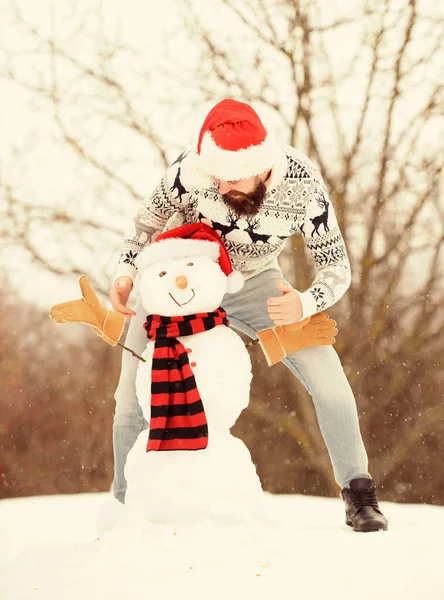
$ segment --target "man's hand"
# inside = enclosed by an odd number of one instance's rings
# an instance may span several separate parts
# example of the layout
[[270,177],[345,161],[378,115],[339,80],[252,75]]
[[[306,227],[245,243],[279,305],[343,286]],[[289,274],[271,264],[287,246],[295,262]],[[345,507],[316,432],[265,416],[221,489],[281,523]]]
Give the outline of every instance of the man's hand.
[[126,306],[133,287],[133,282],[130,276],[121,276],[115,280],[113,287],[110,294],[110,299],[113,309],[127,317],[132,317],[136,315],[136,312]]
[[275,325],[286,325],[294,323],[298,321],[302,318],[303,310],[301,301],[298,292],[291,287],[276,279],[276,287],[282,292],[283,296],[269,298],[267,302],[269,314]]

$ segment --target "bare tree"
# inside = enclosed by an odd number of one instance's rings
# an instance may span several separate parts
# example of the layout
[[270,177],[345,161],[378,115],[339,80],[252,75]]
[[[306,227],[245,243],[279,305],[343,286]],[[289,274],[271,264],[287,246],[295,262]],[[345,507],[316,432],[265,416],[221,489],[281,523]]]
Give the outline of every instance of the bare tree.
[[[38,132],[34,141],[38,153],[40,137],[50,136],[52,147],[48,160],[53,161],[55,167],[71,160],[72,168],[67,186],[57,188],[58,197],[40,201],[30,196],[20,183],[27,177],[27,168],[33,148],[29,139],[14,148],[1,166],[0,191],[0,209],[4,215],[4,242],[25,249],[33,260],[54,273],[70,274],[87,273],[99,289],[108,290],[114,266],[100,261],[104,249],[111,248],[116,252],[121,242],[123,225],[127,224],[141,199],[156,185],[146,174],[162,171],[169,162],[166,139],[151,115],[153,107],[161,102],[154,93],[147,110],[141,110],[139,98],[151,89],[152,74],[148,65],[144,66],[137,49],[122,43],[118,29],[112,35],[105,26],[101,0],[77,5],[68,16],[64,7],[53,5],[50,12],[50,26],[44,27],[34,22],[31,11],[22,9],[19,0],[11,0],[4,10],[4,23],[16,34],[15,45],[8,44],[6,37],[3,41],[3,59],[0,65],[0,78],[26,91],[35,113],[42,115],[35,129],[40,129],[43,121],[46,125],[44,133]],[[81,246],[92,258],[80,267],[66,240],[71,237],[76,237],[77,247]],[[34,234],[43,232],[60,253],[46,254]],[[95,31],[90,33],[87,25],[91,17],[98,21]],[[125,71],[118,67],[123,62],[129,67]],[[85,54],[85,45],[94,51]],[[144,171],[137,163],[147,164]],[[58,173],[46,176],[56,178]]]
[[[442,404],[437,405],[442,372],[439,360],[443,355],[443,267],[442,252],[444,239],[442,178],[443,146],[433,129],[441,122],[444,103],[441,71],[444,30],[442,15],[429,13],[420,1],[360,3],[351,14],[328,20],[320,3],[300,0],[219,0],[217,12],[232,22],[225,37],[215,31],[189,0],[183,0],[189,33],[203,49],[198,80],[204,97],[215,102],[223,94],[252,102],[273,117],[278,130],[285,133],[287,142],[306,151],[319,167],[331,194],[352,264],[353,281],[347,296],[331,312],[338,318],[341,334],[336,346],[358,398],[363,432],[370,446],[371,465],[377,478],[396,498],[409,497],[404,487],[397,489],[392,479],[395,471],[418,458],[418,444],[427,445],[427,436],[443,430],[444,416]],[[294,394],[292,377],[279,371],[273,385],[284,378],[288,393],[280,404],[259,393],[252,409],[266,423],[287,433],[299,445],[307,445],[307,430],[310,437],[310,465],[324,474],[324,491],[335,493],[335,486],[325,467],[326,455],[312,411],[307,412],[306,394]],[[301,237],[289,249],[292,274],[298,288],[307,288],[314,273],[305,255]],[[359,30],[361,41],[350,46],[350,54],[341,69],[335,61],[334,43]],[[419,400],[410,394],[427,379],[429,392]],[[291,416],[285,405],[298,414],[298,423]],[[258,451],[259,462],[267,459]],[[412,367],[422,363],[424,371]],[[436,75],[427,79],[428,70]],[[232,34],[242,28],[242,35]]]
[[[340,335],[336,346],[356,395],[373,474],[391,499],[443,501],[434,483],[444,431],[442,399],[443,315],[443,257],[444,224],[442,182],[443,146],[438,131],[443,109],[442,52],[444,31],[442,14],[421,0],[383,0],[378,3],[361,0],[343,14],[316,0],[210,0],[199,7],[190,0],[177,0],[182,7],[186,37],[181,38],[193,48],[195,59],[192,64],[179,54],[173,60],[153,64],[125,39],[105,33],[99,1],[65,16],[54,5],[51,27],[41,30],[15,0],[9,4],[8,18],[23,42],[23,48],[4,48],[0,77],[30,92],[37,110],[50,111],[50,135],[64,157],[75,157],[75,171],[89,182],[54,203],[33,199],[20,184],[20,170],[2,167],[0,183],[3,239],[24,249],[47,269],[65,273],[86,272],[100,289],[107,291],[111,265],[86,263],[83,256],[99,256],[98,248],[119,246],[122,220],[127,220],[149,185],[129,148],[145,153],[161,172],[189,134],[163,123],[166,114],[176,119],[194,113],[196,99],[204,106],[229,95],[254,104],[274,125],[280,139],[305,151],[318,165],[329,190],[352,264],[352,286],[344,298],[331,312],[339,321]],[[249,412],[239,421],[236,430],[247,440],[270,490],[337,494],[327,455],[308,396],[282,365],[266,371],[263,359],[256,354],[253,359],[257,376]],[[284,258],[297,288],[308,288],[313,272],[300,237],[293,237]],[[48,254],[38,235],[46,225],[58,254]],[[83,242],[86,255],[71,252],[67,239],[73,234]],[[158,95],[150,83],[161,79],[177,93]],[[84,25],[91,14],[100,21],[93,36]],[[138,98],[147,87],[153,95],[145,107]],[[128,55],[131,74],[124,71],[119,60]],[[420,491],[410,484],[415,478],[423,480]],[[15,156],[18,165],[24,152],[20,148]],[[93,51],[82,52],[86,43]]]

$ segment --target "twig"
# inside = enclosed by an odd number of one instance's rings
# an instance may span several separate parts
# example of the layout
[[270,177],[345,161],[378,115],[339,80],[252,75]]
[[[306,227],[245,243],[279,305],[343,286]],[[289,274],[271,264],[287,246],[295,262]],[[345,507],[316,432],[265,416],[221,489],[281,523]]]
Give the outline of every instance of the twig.
[[[131,354],[135,357],[140,358],[138,359],[146,363],[146,360],[140,356],[135,352],[131,349],[127,347],[119,342],[117,342],[117,344],[127,351],[131,352]],[[259,342],[259,341],[260,340],[256,339],[245,344],[246,349],[247,348],[251,347]]]
[[133,356],[137,358],[143,362],[146,362],[146,360],[131,349],[127,347],[119,342],[116,343],[124,349],[130,352]]

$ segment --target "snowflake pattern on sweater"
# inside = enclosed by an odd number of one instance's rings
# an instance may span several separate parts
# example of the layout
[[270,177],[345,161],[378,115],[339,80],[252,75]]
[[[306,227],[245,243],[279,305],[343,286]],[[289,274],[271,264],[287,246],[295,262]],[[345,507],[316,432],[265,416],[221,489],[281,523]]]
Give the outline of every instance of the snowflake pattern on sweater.
[[127,231],[116,276],[129,275],[134,278],[137,270],[134,261],[145,245],[151,243],[159,233],[185,223],[203,222],[214,228],[220,235],[232,260],[233,268],[242,272],[247,279],[267,269],[278,267],[277,259],[289,237],[301,232],[316,269],[315,279],[309,289],[300,293],[304,317],[328,308],[340,299],[350,285],[350,266],[343,238],[339,228],[333,207],[320,174],[313,164],[303,153],[289,146],[283,146],[280,164],[276,169],[262,206],[258,214],[250,218],[240,218],[225,205],[216,186],[198,187],[193,184],[193,171],[187,167],[195,157],[195,151],[192,147],[184,151],[170,167],[152,194],[143,202],[131,228]]

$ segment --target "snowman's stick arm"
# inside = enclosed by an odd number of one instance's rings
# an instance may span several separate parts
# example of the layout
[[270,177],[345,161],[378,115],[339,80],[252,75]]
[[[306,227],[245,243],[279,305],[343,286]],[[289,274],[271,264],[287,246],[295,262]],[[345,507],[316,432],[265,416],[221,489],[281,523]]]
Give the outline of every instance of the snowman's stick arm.
[[131,349],[127,347],[119,342],[116,343],[124,349],[130,352],[133,356],[137,358],[143,362],[146,362],[146,360]]
[[[146,362],[146,361],[143,357],[139,356],[136,352],[129,348],[119,342],[116,343],[124,349],[128,351],[135,357],[144,362]],[[259,341],[258,339],[249,342],[245,344],[245,347],[248,348],[260,342]]]

